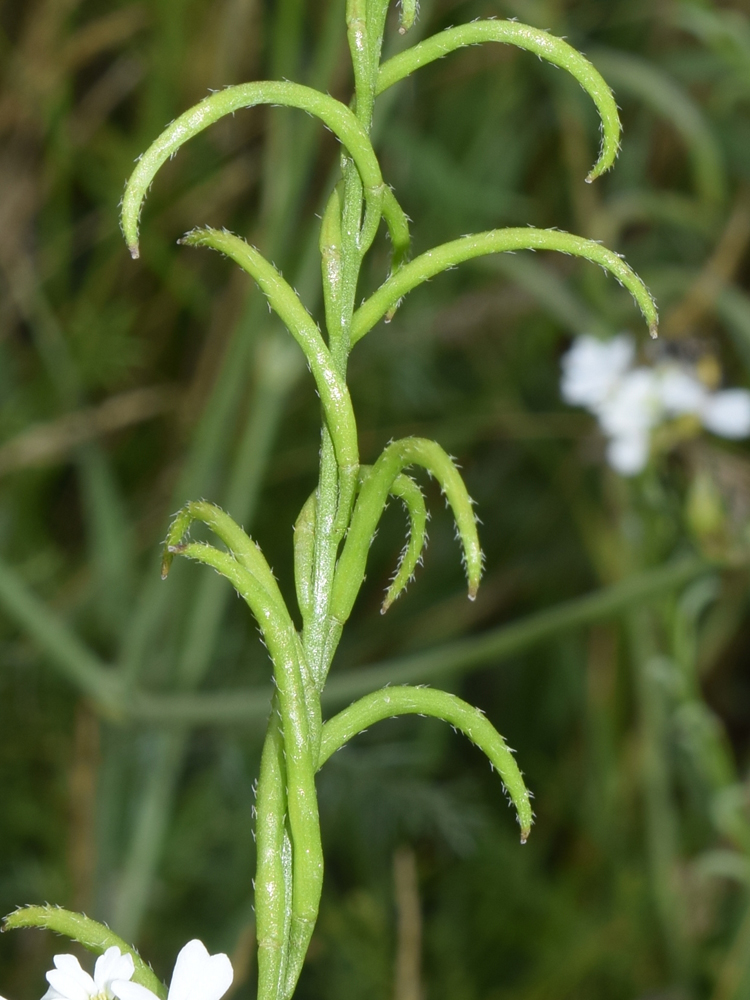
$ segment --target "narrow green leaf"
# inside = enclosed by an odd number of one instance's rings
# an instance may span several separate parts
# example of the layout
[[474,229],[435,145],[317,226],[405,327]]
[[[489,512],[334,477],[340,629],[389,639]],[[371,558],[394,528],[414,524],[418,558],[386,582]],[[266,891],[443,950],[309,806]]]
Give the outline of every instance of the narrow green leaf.
[[175,517],[165,539],[162,578],[166,578],[174,553],[182,553],[183,549],[182,542],[192,523],[197,520],[205,524],[223,541],[239,564],[245,568],[265,591],[270,599],[276,603],[280,612],[285,613],[286,609],[276,580],[260,548],[227,513],[217,506],[204,501],[191,501]]
[[385,613],[404,590],[412,578],[416,568],[420,561],[426,541],[426,525],[428,517],[423,494],[416,482],[406,475],[398,475],[390,488],[390,495],[401,499],[409,515],[409,536],[396,572],[387,592],[380,613]]
[[482,571],[482,556],[472,504],[464,483],[453,461],[437,443],[420,438],[412,437],[391,443],[383,452],[363,483],[354,510],[348,535],[337,566],[331,601],[331,614],[338,623],[343,624],[349,616],[363,581],[370,544],[397,476],[410,465],[420,465],[437,479],[453,511],[464,552],[470,599],[475,597]]
[[621,257],[594,241],[556,230],[542,230],[529,227],[496,230],[465,236],[428,251],[406,264],[361,305],[353,317],[351,341],[354,345],[410,291],[440,273],[460,263],[483,255],[521,250],[550,250],[585,258],[609,271],[630,292],[648,324],[651,335],[656,337],[658,326],[658,317],[656,305],[645,284]]
[[416,714],[434,717],[447,722],[462,732],[485,753],[498,772],[516,809],[523,843],[527,840],[533,820],[529,793],[512,753],[502,737],[481,711],[454,695],[434,689],[403,686],[385,688],[365,696],[324,724],[318,767],[322,767],[332,754],[355,736],[378,721],[404,714]]
[[165,129],[142,156],[127,184],[123,198],[121,212],[123,232],[132,256],[138,257],[138,224],[143,201],[159,168],[190,139],[220,119],[240,109],[269,104],[299,108],[317,117],[338,136],[356,163],[368,196],[382,188],[382,178],[378,162],[367,135],[352,112],[342,103],[319,91],[292,82],[262,81],[233,86],[211,95],[181,115]]
[[3,919],[3,931],[22,928],[33,928],[48,929],[78,942],[88,950],[100,955],[110,947],[115,946],[119,948],[121,953],[132,955],[135,969],[132,980],[149,990],[162,1000],[166,1000],[167,989],[150,967],[141,957],[135,948],[128,944],[105,925],[97,922],[79,913],[48,905],[42,906],[29,906],[17,910]]
[[399,32],[404,35],[415,23],[418,11],[418,4],[417,0],[401,0],[400,23]]
[[254,278],[274,309],[304,352],[315,380],[333,442],[342,481],[342,494],[354,491],[358,466],[357,430],[349,392],[345,382],[334,366],[330,353],[316,324],[294,291],[274,266],[255,249],[239,237],[231,233],[208,228],[195,230],[184,237],[181,242],[191,246],[205,246],[229,256]]
[[507,43],[529,51],[569,72],[579,83],[594,101],[602,121],[602,145],[599,158],[586,179],[591,182],[611,167],[619,149],[621,128],[617,106],[609,86],[596,68],[579,52],[563,40],[531,26],[514,21],[484,20],[450,28],[431,37],[387,60],[380,68],[376,94],[381,93],[419,68],[460,48],[485,42]]

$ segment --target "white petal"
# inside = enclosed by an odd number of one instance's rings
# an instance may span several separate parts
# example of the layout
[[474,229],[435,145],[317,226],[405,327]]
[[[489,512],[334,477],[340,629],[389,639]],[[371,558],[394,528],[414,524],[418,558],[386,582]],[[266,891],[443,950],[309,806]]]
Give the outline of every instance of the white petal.
[[743,389],[730,389],[715,393],[709,397],[703,410],[702,419],[704,426],[713,433],[727,438],[740,439],[750,435],[750,392]]
[[87,988],[82,978],[68,973],[59,969],[55,969],[46,973],[47,982],[66,1000],[89,1000],[96,992],[96,988],[91,979],[91,988]]
[[585,335],[577,338],[561,360],[562,371],[561,394],[564,400],[570,404],[594,408],[600,404],[630,367],[634,356],[634,345],[631,337],[621,335],[609,341],[601,341],[591,336]]
[[61,996],[51,985],[41,999],[42,1000],[62,1000]]
[[124,980],[113,980],[110,985],[110,989],[114,996],[121,1000],[159,1000],[154,993],[140,984]]
[[648,433],[616,437],[609,442],[607,449],[607,459],[609,463],[616,471],[625,476],[632,476],[642,471],[648,461],[649,445],[649,438]]
[[169,990],[168,1000],[220,1000],[233,981],[233,971],[229,958],[223,953],[210,956],[202,943],[197,939],[188,943],[181,951],[178,956]]
[[93,984],[93,981],[87,972],[83,970],[77,957],[70,954],[56,954],[53,958],[54,967],[72,976],[80,976],[84,977]]
[[[72,954],[58,954],[53,957],[55,969],[46,975],[48,982],[59,992],[70,1000],[75,1000],[82,994],[88,997],[92,996],[97,992],[96,985],[92,977],[82,968],[78,959]],[[53,976],[65,985],[65,989],[50,977]],[[72,993],[66,992],[66,989],[71,989]]]
[[200,940],[194,939],[186,944],[181,950],[177,957],[169,989],[168,1000],[186,1000],[190,995],[192,986],[210,957],[208,951]]
[[209,960],[203,967],[202,972],[196,980],[192,987],[190,1000],[220,1000],[231,986],[233,979],[233,971],[231,963],[226,954],[220,953],[211,956]]
[[110,946],[96,961],[94,972],[94,978],[98,991],[106,990],[110,983],[114,980],[130,980],[134,971],[134,963],[131,954],[122,954],[118,946]]
[[658,388],[658,381],[654,371],[648,368],[638,368],[630,372],[621,380],[616,389],[597,409],[597,413],[601,427],[611,437],[625,437],[644,433],[659,422],[664,415]]
[[707,390],[697,378],[684,369],[673,364],[663,368],[658,372],[659,378],[659,390],[664,408],[670,415],[699,414],[704,407],[707,397]]

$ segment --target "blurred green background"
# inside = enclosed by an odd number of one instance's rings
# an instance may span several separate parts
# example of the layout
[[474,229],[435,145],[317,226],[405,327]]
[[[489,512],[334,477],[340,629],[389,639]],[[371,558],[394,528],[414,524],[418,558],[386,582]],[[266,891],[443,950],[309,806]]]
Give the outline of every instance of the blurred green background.
[[[141,261],[130,261],[118,229],[117,204],[134,159],[169,121],[210,89],[266,76],[307,82],[348,101],[351,83],[341,0],[1,0],[0,10],[0,911],[45,900],[88,912],[137,944],[164,978],[180,945],[193,935],[234,958],[237,997],[253,994],[253,790],[269,692],[270,667],[248,612],[222,580],[197,566],[181,565],[161,584],[158,549],[170,516],[185,499],[204,497],[225,506],[258,540],[292,598],[291,525],[315,482],[319,420],[316,397],[297,350],[244,275],[224,260],[174,244],[193,225],[227,226],[261,246],[319,315],[318,218],[339,154],[333,137],[297,111],[260,108],[221,122],[189,144],[161,173],[145,208]],[[559,358],[575,334],[646,333],[626,293],[590,263],[523,253],[469,263],[423,287],[354,351],[350,377],[366,462],[394,435],[432,436],[459,458],[480,515],[488,571],[477,602],[467,603],[453,527],[436,491],[425,569],[384,619],[378,605],[404,539],[403,514],[390,510],[371,551],[368,579],[334,665],[328,711],[350,699],[364,665],[395,681],[416,670],[481,706],[514,748],[535,796],[537,824],[526,847],[484,757],[447,727],[418,718],[384,723],[332,759],[318,779],[327,867],[322,913],[299,989],[301,1000],[507,1000],[750,997],[750,621],[750,453],[747,446],[673,429],[644,474],[628,481],[608,470],[594,419],[559,400]],[[417,28],[400,40],[394,9],[389,51],[431,31],[478,17],[514,17],[564,36],[593,59],[615,90],[624,120],[624,146],[615,171],[590,187],[583,182],[598,146],[598,125],[589,98],[563,73],[505,45],[468,49],[427,68],[380,99],[375,129],[385,175],[414,222],[415,252],[471,231],[509,225],[555,226],[606,242],[640,271],[662,307],[662,351],[722,368],[726,385],[750,385],[750,5],[689,0],[424,0]],[[51,954],[68,946],[37,930],[0,938],[0,990],[12,1000],[40,997]],[[371,287],[385,274],[388,246],[381,234],[363,283]]]

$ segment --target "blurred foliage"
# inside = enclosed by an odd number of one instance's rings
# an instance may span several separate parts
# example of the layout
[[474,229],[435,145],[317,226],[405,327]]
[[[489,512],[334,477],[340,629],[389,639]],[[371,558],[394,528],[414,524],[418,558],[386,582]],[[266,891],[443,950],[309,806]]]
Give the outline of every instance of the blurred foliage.
[[[219,579],[182,565],[161,585],[157,549],[170,515],[185,499],[201,496],[223,505],[261,541],[287,595],[291,594],[291,526],[315,479],[317,402],[298,358],[242,275],[225,262],[173,244],[194,225],[229,226],[263,247],[318,312],[317,218],[338,158],[335,141],[304,116],[273,108],[239,114],[196,139],[165,170],[148,201],[142,260],[131,263],[117,227],[117,203],[134,158],[170,119],[211,89],[263,76],[308,81],[346,100],[350,85],[340,0],[314,5],[295,0],[3,1],[0,5],[0,554],[0,911],[44,899],[89,912],[135,940],[163,976],[190,935],[233,954],[242,996],[252,992],[252,809],[263,717],[232,725],[165,722],[129,710],[128,689],[155,693],[230,692],[268,684],[269,667],[248,615]],[[586,626],[528,629],[523,644],[453,675],[448,682],[485,710],[515,748],[536,797],[537,825],[525,848],[480,754],[438,726],[420,719],[386,723],[331,760],[319,781],[327,872],[322,912],[299,997],[488,1000],[750,997],[750,858],[748,618],[750,471],[747,448],[707,438],[665,439],[646,474],[627,482],[607,470],[594,422],[559,402],[559,357],[572,334],[640,330],[627,294],[587,263],[519,254],[467,264],[417,292],[352,355],[351,380],[366,462],[394,435],[432,436],[459,456],[482,519],[488,572],[477,602],[466,603],[449,516],[436,510],[424,572],[383,620],[378,607],[405,530],[398,512],[388,514],[371,555],[369,578],[334,668],[341,673],[495,628],[696,552],[706,560],[680,583],[625,602]],[[599,138],[585,95],[553,68],[505,46],[474,47],[428,67],[384,99],[375,123],[385,174],[414,221],[415,251],[472,230],[527,223],[569,229],[623,251],[660,300],[664,335],[653,350],[720,364],[728,385],[750,384],[750,6],[706,0],[430,0],[413,33],[487,16],[512,16],[564,36],[593,59],[615,89],[626,130],[616,170],[592,186],[583,183]],[[27,930],[0,940],[2,993],[17,999],[39,995],[54,940]],[[93,711],[89,679],[104,663],[121,686],[109,714]]]

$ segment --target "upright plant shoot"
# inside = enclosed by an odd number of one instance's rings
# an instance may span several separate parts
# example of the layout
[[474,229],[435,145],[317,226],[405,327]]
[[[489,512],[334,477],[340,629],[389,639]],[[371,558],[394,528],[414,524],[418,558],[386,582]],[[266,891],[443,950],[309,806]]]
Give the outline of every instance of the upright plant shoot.
[[[516,44],[572,74],[593,99],[602,120],[602,147],[589,182],[611,167],[619,145],[620,125],[614,98],[602,77],[585,58],[565,42],[533,27],[509,21],[480,21],[443,31],[380,63],[388,0],[347,0],[346,23],[354,74],[354,94],[350,107],[323,93],[289,81],[250,82],[212,94],[171,123],[141,158],[125,189],[121,227],[133,258],[139,256],[139,220],[145,196],[161,165],[192,137],[225,116],[261,104],[284,105],[315,115],[341,142],[341,178],[330,195],[321,224],[320,244],[326,335],[279,271],[256,249],[235,234],[204,227],[186,234],[181,243],[220,251],[249,274],[303,351],[322,403],[322,433],[318,485],[301,510],[294,529],[294,573],[302,629],[298,630],[260,548],[225,512],[205,500],[188,503],[173,520],[164,547],[163,577],[177,555],[208,564],[229,580],[255,615],[272,660],[275,689],[262,755],[257,792],[257,868],[255,892],[258,950],[258,1000],[287,1000],[294,993],[317,917],[324,874],[315,775],[335,751],[376,721],[404,713],[432,716],[452,724],[483,750],[499,774],[517,812],[523,842],[533,822],[529,794],[509,748],[482,712],[453,695],[437,690],[405,686],[375,691],[325,722],[321,713],[321,694],[342,633],[364,579],[368,550],[389,496],[404,504],[409,523],[409,539],[383,605],[385,612],[405,588],[419,562],[425,539],[426,509],[423,493],[405,471],[419,465],[437,480],[453,512],[463,552],[470,598],[476,594],[483,567],[473,505],[455,463],[437,442],[411,437],[390,443],[371,467],[359,463],[357,425],[347,385],[347,362],[351,349],[381,321],[391,317],[406,294],[443,271],[476,256],[527,249],[554,250],[588,259],[609,271],[630,291],[653,334],[656,330],[656,306],[642,281],[621,258],[599,244],[561,231],[524,228],[494,230],[455,239],[410,260],[408,218],[385,180],[370,138],[374,102],[380,94],[424,65],[459,48],[485,42]],[[19,909],[6,920],[6,927],[44,926],[70,936],[99,954],[116,945],[124,954],[133,950],[96,922],[52,907]],[[383,221],[391,241],[391,269],[373,295],[357,306],[357,286],[362,263]],[[137,954],[134,979],[159,996],[165,993]],[[208,526],[224,547],[189,540],[190,527],[196,520]],[[401,33],[414,23],[415,3],[404,0],[401,9]]]

